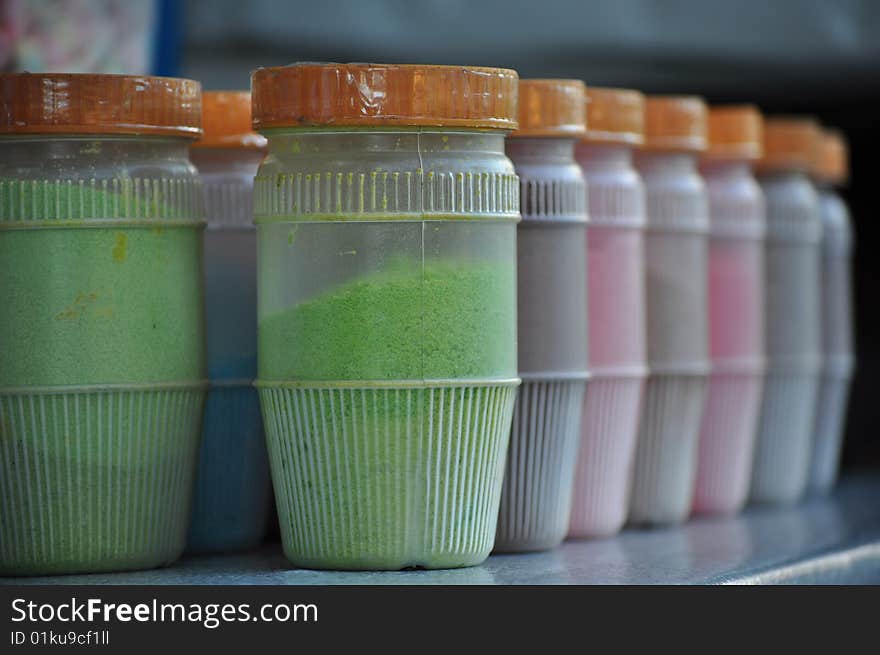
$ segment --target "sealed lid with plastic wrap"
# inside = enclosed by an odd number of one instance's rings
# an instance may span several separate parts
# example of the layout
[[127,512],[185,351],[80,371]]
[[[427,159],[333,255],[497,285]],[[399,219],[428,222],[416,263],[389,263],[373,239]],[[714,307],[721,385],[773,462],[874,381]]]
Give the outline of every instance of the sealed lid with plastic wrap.
[[648,96],[645,105],[645,136],[643,149],[649,151],[685,152],[698,153],[704,151],[707,145],[707,108],[705,102],[697,96]]
[[527,79],[519,81],[519,127],[510,137],[566,137],[577,138],[583,136],[586,130],[585,99],[585,85],[580,80],[558,79]]
[[764,148],[762,157],[758,162],[758,167],[762,172],[783,171],[794,171],[807,172],[812,169],[820,133],[819,125],[814,119],[807,117],[771,117],[765,119],[763,137]]
[[708,115],[708,147],[704,157],[709,160],[728,160],[751,161],[757,160],[761,156],[763,144],[762,127],[762,117],[758,109],[752,105],[732,105],[728,106],[711,106]]
[[826,129],[821,132],[816,150],[813,168],[813,174],[820,181],[837,186],[844,186],[849,180],[849,157],[847,139],[838,129]]
[[518,76],[515,70],[488,67],[354,63],[298,63],[287,66],[262,68],[252,74],[253,128],[259,130],[282,127],[334,126],[339,127],[456,127],[476,129],[513,130],[517,129],[517,102]]
[[586,93],[587,132],[583,140],[588,143],[607,144],[620,144],[637,146],[644,143],[645,133],[645,96],[638,91],[626,89],[588,87]]
[[142,136],[171,136],[197,138],[201,135],[201,86],[197,81],[176,78],[99,74],[25,73],[2,73],[0,77],[0,134],[113,134]]
[[266,138],[252,131],[251,112],[251,94],[246,91],[205,91],[202,97],[202,115],[203,137],[192,147],[205,148],[231,148],[264,149],[266,145]]

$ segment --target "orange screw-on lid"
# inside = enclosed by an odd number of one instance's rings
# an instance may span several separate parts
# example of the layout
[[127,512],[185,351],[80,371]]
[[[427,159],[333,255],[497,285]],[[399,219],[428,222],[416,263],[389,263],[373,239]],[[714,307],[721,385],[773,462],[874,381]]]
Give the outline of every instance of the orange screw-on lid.
[[201,135],[201,87],[197,81],[175,78],[100,74],[18,73],[2,73],[0,77],[0,134],[114,134],[179,136],[197,138]]
[[667,151],[700,152],[706,149],[707,141],[707,110],[705,102],[697,96],[648,96],[645,105],[645,131],[644,150]]
[[580,137],[586,132],[585,94],[586,86],[579,80],[553,79],[526,79],[519,81],[519,128],[511,137]]
[[812,167],[820,133],[819,125],[814,119],[802,117],[771,117],[764,121],[764,144],[763,155],[758,164],[759,168],[766,171],[781,170],[794,170],[809,171]]
[[815,177],[830,184],[841,186],[847,183],[849,176],[849,157],[847,139],[838,129],[826,129],[821,132],[813,167]]
[[202,113],[203,137],[192,147],[211,148],[242,148],[259,149],[266,147],[266,138],[252,131],[251,118],[251,94],[246,91],[205,91],[202,96]]
[[609,88],[588,87],[586,92],[587,132],[584,141],[593,143],[641,145],[644,141],[645,96],[636,90]]
[[508,69],[462,66],[375,64],[300,63],[287,66],[257,69],[252,75],[253,127],[258,130],[276,127],[312,126],[412,126],[457,127],[512,130],[517,128],[517,72]]
[[762,127],[763,119],[758,109],[752,105],[741,105],[737,106],[710,106],[708,117],[708,149],[704,156],[709,159],[741,160],[750,161],[760,159],[763,144]]

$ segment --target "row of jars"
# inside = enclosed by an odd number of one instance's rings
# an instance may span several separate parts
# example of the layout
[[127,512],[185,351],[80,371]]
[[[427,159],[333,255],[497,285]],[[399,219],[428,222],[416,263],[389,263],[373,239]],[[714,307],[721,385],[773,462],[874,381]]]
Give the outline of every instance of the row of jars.
[[734,513],[747,501],[784,504],[834,484],[852,368],[849,215],[835,188],[847,180],[843,139],[802,118],[768,119],[751,106],[707,108],[697,96],[645,96],[632,90],[589,88],[574,80],[519,80],[514,70],[443,66],[299,64],[254,72],[251,93],[201,93],[198,83],[180,79],[93,75],[0,74],[0,333],[7,335],[0,353],[0,573],[16,575],[143,568],[171,563],[183,552],[233,551],[256,545],[266,533],[271,478],[285,554],[297,566],[346,569],[440,568],[479,564],[490,552],[550,549],[565,538],[612,535],[625,524],[674,524],[694,513]]

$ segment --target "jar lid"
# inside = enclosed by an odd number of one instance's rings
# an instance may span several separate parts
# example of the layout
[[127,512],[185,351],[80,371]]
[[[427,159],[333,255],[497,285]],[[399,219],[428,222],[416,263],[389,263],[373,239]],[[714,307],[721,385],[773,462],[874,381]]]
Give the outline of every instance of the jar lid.
[[252,74],[253,126],[256,130],[278,127],[314,126],[410,126],[455,127],[513,130],[517,128],[517,72],[508,69],[462,66],[409,65],[354,63],[298,63],[293,65],[258,69]]
[[113,134],[178,136],[198,139],[201,133],[201,87],[197,81],[177,78],[99,74],[23,73],[1,73],[0,78],[0,134]]
[[704,156],[708,159],[755,161],[761,157],[762,149],[762,117],[758,109],[752,105],[731,105],[729,106],[713,106],[709,108],[708,121],[708,149]]
[[645,97],[642,93],[634,90],[613,88],[587,87],[586,95],[587,131],[584,141],[589,143],[608,144],[641,145],[644,141]]
[[785,170],[808,171],[812,168],[820,134],[819,124],[813,119],[806,117],[774,117],[765,119],[764,126],[763,156],[758,162],[758,167],[764,171],[778,171]]
[[510,135],[516,137],[580,137],[586,132],[585,93],[586,87],[582,81],[570,79],[525,79],[519,81],[518,101],[519,115],[519,129]]
[[251,94],[247,91],[205,91],[202,95],[202,115],[203,137],[191,146],[202,148],[236,148],[259,149],[265,148],[267,143],[266,138],[252,131],[251,118]]
[[848,182],[849,174],[849,157],[847,139],[838,129],[824,129],[821,134],[814,161],[813,173],[816,178],[820,180],[836,186],[843,186]]
[[697,96],[648,96],[645,105],[645,134],[644,149],[658,151],[701,152],[707,148],[707,110],[705,102]]

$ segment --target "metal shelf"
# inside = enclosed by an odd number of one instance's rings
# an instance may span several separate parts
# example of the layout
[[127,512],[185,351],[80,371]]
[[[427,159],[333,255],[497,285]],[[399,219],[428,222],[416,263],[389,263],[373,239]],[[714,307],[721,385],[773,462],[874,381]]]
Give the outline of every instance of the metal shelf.
[[724,519],[698,519],[676,528],[626,531],[614,539],[568,542],[551,552],[516,555],[492,555],[483,566],[459,570],[383,572],[332,572],[293,569],[285,559],[278,544],[268,544],[255,551],[238,555],[187,557],[169,568],[138,572],[10,579],[0,579],[0,584],[278,584],[282,585],[477,584],[705,584],[728,583],[880,583],[880,474],[851,476],[843,481],[831,498],[809,500],[795,507],[776,509],[751,508],[739,517]]

